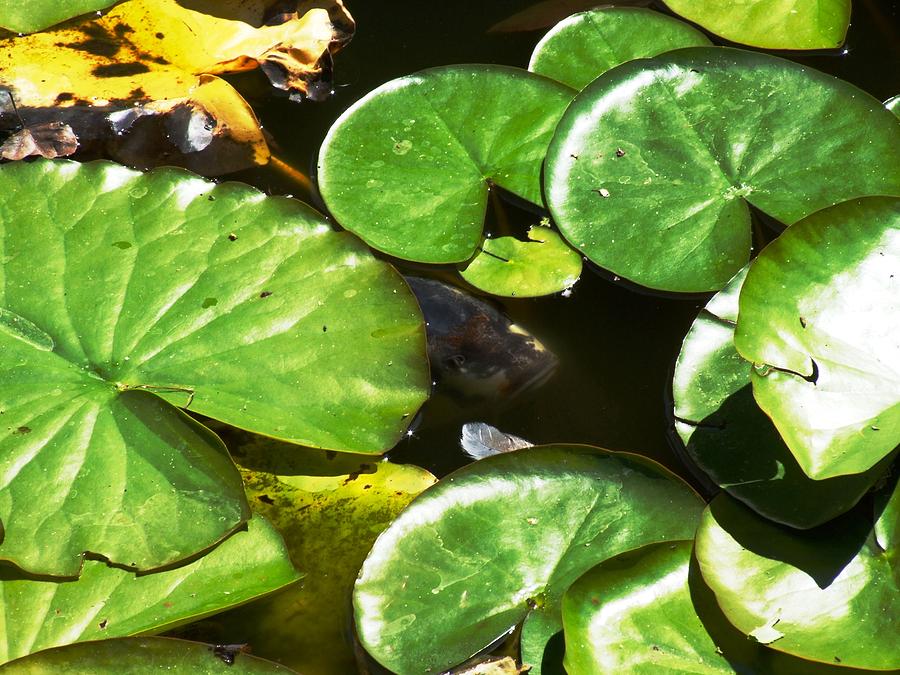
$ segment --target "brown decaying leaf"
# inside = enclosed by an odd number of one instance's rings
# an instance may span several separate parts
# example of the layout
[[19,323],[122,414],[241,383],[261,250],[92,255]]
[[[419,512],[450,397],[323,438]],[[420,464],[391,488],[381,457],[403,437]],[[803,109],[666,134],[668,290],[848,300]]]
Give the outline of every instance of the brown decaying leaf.
[[[340,0],[322,0],[287,3],[281,0],[126,0],[104,16],[84,21],[73,21],[46,32],[0,40],[0,90],[8,91],[27,127],[54,122],[70,126],[78,140],[80,157],[105,156],[141,168],[163,164],[183,166],[211,177],[268,162],[269,151],[255,114],[238,93],[215,75],[261,67],[274,86],[286,90],[292,98],[320,98],[330,91],[331,55],[351,38],[355,25]],[[271,15],[287,21],[268,25]]]
[[78,140],[69,124],[58,122],[49,122],[23,128],[9,136],[0,147],[0,158],[8,160],[19,160],[31,156],[39,156],[51,159],[72,154],[78,148]]

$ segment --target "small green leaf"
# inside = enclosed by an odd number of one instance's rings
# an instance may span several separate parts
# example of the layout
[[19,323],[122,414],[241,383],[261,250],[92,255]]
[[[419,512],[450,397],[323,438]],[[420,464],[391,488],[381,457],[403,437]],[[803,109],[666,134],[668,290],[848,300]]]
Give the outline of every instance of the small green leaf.
[[594,10],[573,14],[555,25],[535,47],[528,67],[530,71],[552,78],[578,90],[582,89],[599,75],[620,64],[634,59],[650,57],[678,48],[710,45],[709,40],[699,31],[685,23],[649,9],[622,7],[602,7]]
[[900,633],[900,595],[897,591],[900,559],[897,555],[897,524],[900,519],[900,493],[894,480],[881,496],[894,495],[882,501],[872,517],[871,502],[859,504],[854,510],[813,530],[799,531],[774,525],[723,494],[715,498],[705,512],[694,544],[703,578],[715,594],[719,606],[731,622],[746,635],[755,635],[772,649],[818,662],[875,670],[900,669],[896,638]]
[[0,244],[4,262],[0,275],[0,421],[0,517],[5,531],[0,556],[32,573],[76,577],[86,551],[126,566],[153,570],[215,544],[250,516],[238,474],[217,438],[174,406],[299,444],[379,454],[396,443],[429,391],[424,325],[415,300],[399,275],[350,234],[334,232],[319,214],[295,200],[269,197],[238,183],[215,184],[178,169],[139,173],[113,163],[11,162],[0,167]]
[[28,577],[8,567],[0,567],[0,595],[3,611],[0,622],[0,662],[11,660],[33,652],[73,642],[158,632],[229,608],[274,591],[301,578],[293,567],[281,536],[262,518],[257,516],[248,521],[248,531],[237,533],[194,562],[170,570],[140,575],[93,560],[85,561],[81,577],[74,581],[51,581]]
[[242,651],[240,645],[212,645],[170,638],[150,637],[136,637],[87,642],[46,650],[0,666],[0,671],[5,675],[43,675],[50,672],[65,673],[69,675],[141,675],[148,673],[180,671],[198,675],[214,675],[224,673],[247,675],[287,675],[294,672],[285,666],[258,658]]
[[39,31],[71,18],[108,7],[115,4],[117,0],[67,0],[63,2],[56,0],[0,0],[0,28],[5,28],[11,31],[21,33],[30,33]]
[[545,174],[546,199],[557,227],[575,249],[609,271],[647,287],[684,292],[719,290],[749,259],[751,242],[748,204],[789,225],[817,210],[853,198],[870,195],[900,195],[900,125],[881,103],[845,82],[779,58],[733,49],[696,47],[621,65],[602,75],[576,97],[561,120],[548,150]]
[[672,11],[729,41],[769,49],[834,49],[843,43],[850,22],[851,0],[752,0],[724,3],[718,0],[663,0]]
[[504,237],[485,239],[479,253],[460,273],[465,280],[480,290],[500,296],[519,297],[530,297],[548,295],[562,291],[574,285],[580,277],[582,269],[582,257],[567,245],[557,232],[545,226],[533,226],[528,231],[528,243],[512,237]]
[[[362,644],[384,666],[400,674],[441,671],[470,657],[533,612],[554,633],[561,629],[560,603],[562,594],[576,578],[602,560],[644,544],[691,537],[702,502],[684,483],[647,459],[580,446],[542,446],[489,457],[457,471],[424,492],[380,535],[362,568],[354,593],[356,624]],[[542,644],[522,656],[535,673],[540,671]]]
[[733,342],[738,310],[738,296],[747,272],[745,267],[723,290],[713,297],[694,322],[685,339],[677,360],[672,383],[676,429],[690,458],[718,485],[765,517],[797,528],[809,528],[825,522],[850,509],[885,472],[892,459],[890,455],[864,473],[813,481],[803,471],[771,421],[754,401],[751,384],[751,364],[740,357]]
[[571,675],[591,675],[629,673],[678,673],[717,674],[734,672],[707,632],[694,608],[688,584],[692,542],[682,541],[649,545],[607,560],[590,570],[571,586],[563,598],[562,610],[566,644],[565,669]]
[[372,91],[343,114],[331,128],[321,148],[318,178],[322,196],[337,221],[376,249],[404,259],[436,263],[461,262],[470,258],[481,241],[488,191],[493,183],[532,203],[542,204],[540,180],[541,166],[555,126],[574,91],[549,79],[511,67],[470,65],[436,68],[393,80]]
[[900,198],[874,197],[846,203],[817,213],[790,228],[763,251],[751,267],[742,290],[734,345],[742,357],[758,365],[752,372],[753,393],[758,405],[769,415],[805,473],[816,480],[867,471],[895,449],[900,438],[900,296]]

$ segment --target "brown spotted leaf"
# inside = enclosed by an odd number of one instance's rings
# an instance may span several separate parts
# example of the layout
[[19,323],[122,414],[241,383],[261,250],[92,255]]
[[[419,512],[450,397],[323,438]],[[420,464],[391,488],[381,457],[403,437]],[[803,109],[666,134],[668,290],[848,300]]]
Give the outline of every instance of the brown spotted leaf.
[[[105,155],[141,167],[163,164],[181,165],[209,176],[266,163],[270,154],[256,117],[241,96],[217,75],[262,67],[273,86],[286,90],[293,99],[320,98],[328,89],[331,54],[348,40],[355,26],[339,0],[295,4],[296,11],[275,15],[271,0],[129,0],[114,7],[107,15],[64,24],[55,30],[0,39],[0,90],[6,90],[27,125],[55,122],[69,125],[79,140],[81,153]],[[305,12],[305,4],[316,5]]]

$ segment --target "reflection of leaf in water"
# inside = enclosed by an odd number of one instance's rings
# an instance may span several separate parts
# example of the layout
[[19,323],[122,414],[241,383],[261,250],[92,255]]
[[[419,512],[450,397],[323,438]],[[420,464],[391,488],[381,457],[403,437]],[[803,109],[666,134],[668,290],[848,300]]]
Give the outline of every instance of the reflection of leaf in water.
[[218,2],[162,0],[128,0],[104,16],[42,33],[0,40],[0,88],[8,90],[27,124],[58,122],[70,124],[81,143],[81,151],[106,154],[143,167],[164,163],[177,164],[211,175],[268,162],[268,149],[255,116],[240,95],[215,75],[261,67],[274,86],[287,90],[293,99],[319,95],[319,81],[330,73],[330,55],[348,40],[354,25],[339,0],[331,0],[299,17],[293,14],[279,16],[285,22],[266,26],[267,8],[264,0]]

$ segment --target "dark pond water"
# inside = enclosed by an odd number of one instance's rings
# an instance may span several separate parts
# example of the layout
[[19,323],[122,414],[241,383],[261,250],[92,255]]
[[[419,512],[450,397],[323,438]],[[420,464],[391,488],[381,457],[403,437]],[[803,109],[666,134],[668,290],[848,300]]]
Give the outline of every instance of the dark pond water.
[[[416,431],[389,455],[394,460],[418,464],[440,475],[466,462],[457,445],[461,423],[480,420],[537,443],[564,442],[584,443],[647,455],[688,477],[688,473],[671,447],[669,415],[666,402],[671,371],[684,335],[708,296],[685,298],[642,293],[588,266],[570,297],[500,300],[496,304],[558,355],[561,365],[555,376],[539,390],[518,399],[461,406],[439,389],[425,408]],[[406,0],[376,2],[346,0],[358,24],[355,39],[335,60],[334,96],[326,102],[296,104],[284,99],[254,98],[255,82],[246,78],[235,81],[251,101],[266,129],[275,137],[280,158],[312,176],[319,145],[333,120],[358,98],[385,81],[427,67],[457,63],[496,63],[525,67],[533,47],[546,29],[513,33],[488,32],[490,26],[534,3],[524,0],[433,2]],[[779,54],[853,82],[882,101],[900,91],[900,43],[897,30],[898,2],[854,0],[853,22],[845,50],[809,55]],[[314,203],[317,196],[270,170],[256,170],[237,177],[272,193],[288,193]],[[504,217],[524,232],[540,215],[503,204]],[[402,271],[418,271],[413,267],[398,263]]]

